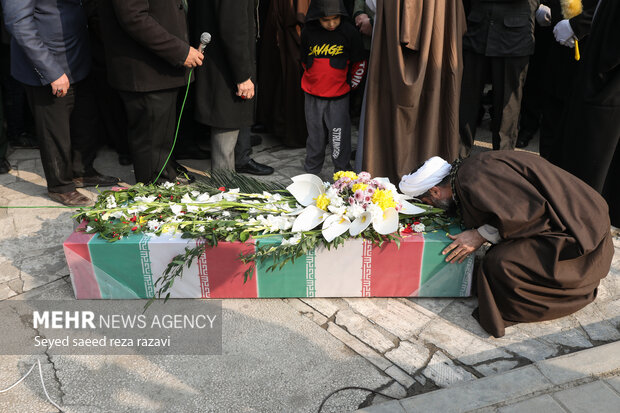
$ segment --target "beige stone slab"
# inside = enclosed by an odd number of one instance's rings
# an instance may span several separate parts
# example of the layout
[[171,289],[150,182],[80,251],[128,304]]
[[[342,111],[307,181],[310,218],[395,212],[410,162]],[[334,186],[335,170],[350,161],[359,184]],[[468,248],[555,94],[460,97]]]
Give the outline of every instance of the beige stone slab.
[[383,353],[393,348],[397,339],[385,332],[362,316],[349,309],[339,310],[336,314],[335,322],[340,326],[345,327],[348,332],[379,352]]
[[342,328],[329,321],[327,331],[357,353],[380,369],[385,370],[392,366],[390,362],[374,350],[348,333]]
[[580,386],[567,389],[553,394],[553,397],[557,400],[572,413],[590,413],[594,412],[601,413],[617,413],[620,409],[620,396],[601,381],[595,381],[595,382],[584,384]]
[[527,366],[499,375],[466,382],[452,387],[401,400],[401,404],[408,413],[449,412],[465,412],[486,407],[494,404],[518,398],[536,391],[542,391],[551,387],[551,383],[533,366]]
[[567,413],[550,395],[544,395],[503,407],[498,409],[499,413],[517,413],[530,412],[534,413],[538,412],[543,413]]
[[620,341],[585,350],[543,361],[537,362],[536,365],[540,372],[553,383],[558,385],[590,376],[599,375],[619,369],[620,369]]
[[433,381],[437,385],[441,387],[449,387],[456,383],[476,379],[476,376],[467,371],[460,366],[455,365],[453,361],[448,358],[442,351],[436,351],[428,365],[423,372],[424,376]]

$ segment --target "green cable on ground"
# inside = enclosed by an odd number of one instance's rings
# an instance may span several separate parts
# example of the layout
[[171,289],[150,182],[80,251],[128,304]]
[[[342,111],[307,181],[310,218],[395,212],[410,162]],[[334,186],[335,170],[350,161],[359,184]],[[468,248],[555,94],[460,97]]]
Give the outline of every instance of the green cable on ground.
[[[173,142],[171,149],[165,162],[159,173],[154,181],[156,183],[163,171],[167,165],[169,160],[172,155],[176,142],[180,125],[181,120],[189,90],[189,87],[191,83],[191,77],[193,72],[193,68],[189,72],[188,82],[185,94],[177,123],[177,125]],[[75,209],[80,209],[73,206],[0,206],[0,209],[35,209],[50,208]],[[85,208],[93,208],[91,207],[82,207]]]

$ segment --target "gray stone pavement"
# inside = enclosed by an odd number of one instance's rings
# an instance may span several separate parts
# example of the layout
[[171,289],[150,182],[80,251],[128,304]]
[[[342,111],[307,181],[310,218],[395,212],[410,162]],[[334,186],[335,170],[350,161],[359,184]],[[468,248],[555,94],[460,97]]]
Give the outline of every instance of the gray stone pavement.
[[[557,384],[540,369],[564,355],[582,355],[581,350],[609,349],[603,345],[620,341],[620,236],[614,236],[616,253],[609,275],[602,281],[596,302],[573,315],[552,321],[511,327],[503,339],[490,338],[470,315],[476,304],[475,298],[442,299],[374,298],[224,300],[223,351],[222,356],[39,356],[50,396],[68,412],[122,411],[315,412],[324,397],[342,386],[362,386],[398,397],[428,397],[471,386],[470,400],[484,400],[499,377],[522,377],[539,370],[542,377],[514,398],[494,399],[485,405],[471,404],[470,410],[513,411],[532,399],[533,406],[559,405],[566,410],[583,398],[571,396],[575,388],[587,394],[606,394],[619,387],[617,376],[601,374],[602,380],[583,378]],[[74,299],[61,244],[73,229],[72,208],[16,208],[0,210],[0,299]],[[60,206],[47,197],[38,150],[15,150],[8,155],[14,169],[9,175],[0,175],[0,206]],[[277,173],[264,179],[285,181],[302,171],[303,149],[287,149],[266,134],[263,143],[254,149],[254,159],[274,166]],[[9,392],[0,394],[0,411],[57,411],[46,399],[37,377],[33,375]],[[386,409],[385,398],[360,391],[343,391],[328,399],[323,412],[350,411],[371,406]],[[19,379],[28,369],[37,356],[0,356],[0,391]],[[118,166],[114,152],[103,149],[95,165],[103,173],[119,176],[127,183],[133,183],[131,167]],[[209,169],[209,161],[182,161],[190,170],[201,171]],[[619,360],[617,346],[614,353],[598,353],[592,360]],[[482,130],[477,144],[483,149],[489,146],[488,131]],[[590,364],[581,358],[568,358],[577,370]],[[324,170],[326,179],[332,166],[327,158]],[[97,190],[80,190],[94,198]],[[398,404],[404,409],[409,407],[408,400]],[[536,151],[536,140],[526,149]],[[455,392],[438,398],[455,398]]]

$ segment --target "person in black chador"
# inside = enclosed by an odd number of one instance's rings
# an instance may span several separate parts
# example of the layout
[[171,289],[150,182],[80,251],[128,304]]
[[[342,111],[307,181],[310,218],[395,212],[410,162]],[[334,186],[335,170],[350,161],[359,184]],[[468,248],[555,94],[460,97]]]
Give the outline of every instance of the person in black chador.
[[348,16],[342,0],[313,0],[308,10],[305,26],[301,34],[301,56],[305,71],[302,77],[301,86],[305,94],[305,107],[308,136],[304,169],[309,173],[320,174],[324,162],[326,139],[332,143],[332,161],[336,171],[350,169],[351,139],[351,125],[349,111],[349,92],[360,84],[366,68],[362,38],[356,28],[345,18]]
[[587,53],[583,57],[571,99],[563,123],[564,133],[562,162],[560,166],[582,179],[603,195],[609,206],[609,212],[612,226],[620,227],[620,196],[618,181],[620,174],[620,156],[619,152],[620,130],[620,26],[618,22],[620,18],[620,3],[616,0],[603,0],[598,4],[592,24]]

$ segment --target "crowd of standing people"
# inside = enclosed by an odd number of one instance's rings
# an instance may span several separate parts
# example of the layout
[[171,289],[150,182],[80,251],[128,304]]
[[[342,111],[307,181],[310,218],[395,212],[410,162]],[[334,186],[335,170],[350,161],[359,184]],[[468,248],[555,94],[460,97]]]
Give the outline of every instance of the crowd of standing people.
[[[496,151],[526,147],[536,132],[540,136],[540,156],[576,175],[603,195],[609,205],[612,225],[620,226],[620,201],[618,197],[618,141],[620,137],[620,34],[614,19],[620,18],[619,4],[612,0],[248,0],[234,2],[223,0],[2,0],[2,134],[0,140],[0,173],[8,173],[7,146],[40,148],[50,197],[67,205],[85,205],[90,201],[74,189],[82,186],[113,185],[117,179],[97,173],[92,164],[102,143],[115,147],[121,164],[133,164],[136,181],[147,183],[166,181],[190,182],[195,178],[177,161],[188,157],[211,158],[212,168],[268,176],[274,169],[251,159],[253,131],[268,131],[289,147],[305,147],[304,169],[310,173],[321,173],[326,147],[330,147],[334,169],[366,170],[397,182],[428,157],[440,156],[450,162],[471,153],[484,101],[490,105],[492,145]],[[181,106],[186,103],[179,141],[172,152]],[[351,147],[351,123],[359,120],[357,148]],[[212,40],[200,48],[200,36],[209,32]],[[187,103],[184,99],[187,85],[191,91]]]

